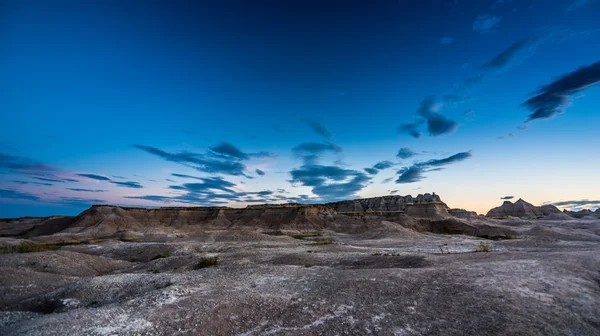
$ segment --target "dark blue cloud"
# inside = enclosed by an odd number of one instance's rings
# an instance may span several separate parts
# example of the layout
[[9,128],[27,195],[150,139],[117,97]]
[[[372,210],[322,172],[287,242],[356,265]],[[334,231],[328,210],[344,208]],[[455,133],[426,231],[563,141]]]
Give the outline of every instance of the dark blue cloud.
[[304,160],[305,164],[315,164],[318,160],[320,156],[327,152],[336,153],[342,152],[342,148],[333,143],[320,143],[311,142],[299,144],[291,150],[295,156],[300,157]]
[[4,198],[5,199],[18,199],[23,200],[38,201],[39,197],[30,193],[22,192],[15,190],[4,189],[0,189],[0,199]]
[[396,194],[400,191],[398,190],[389,190],[389,194],[392,195]]
[[96,193],[107,192],[107,190],[96,190],[81,188],[66,188],[69,190],[80,192],[91,192]]
[[354,170],[345,169],[335,166],[311,165],[304,165],[297,169],[293,169],[290,173],[291,177],[290,182],[299,184],[303,186],[312,187],[312,192],[324,201],[330,201],[339,200],[357,197],[357,192],[364,188],[371,179],[365,173]]
[[390,161],[381,161],[377,163],[372,167],[379,170],[382,170],[390,168],[394,166],[394,163]]
[[422,167],[430,167],[432,166],[437,167],[446,165],[462,161],[471,157],[472,156],[471,152],[461,152],[445,158],[441,159],[433,160],[429,160],[425,162],[416,164]]
[[195,178],[202,181],[202,183],[186,183],[182,185],[170,186],[171,189],[178,190],[185,190],[190,192],[199,193],[215,191],[224,191],[228,193],[236,193],[231,188],[235,187],[235,184],[224,179],[220,177],[208,177],[204,178]]
[[11,182],[23,185],[29,184],[45,186],[53,186],[53,184],[49,183],[32,182],[28,181],[13,180]]
[[108,203],[104,200],[98,199],[90,199],[74,197],[60,197],[60,203],[74,205],[78,205],[89,206],[99,204],[104,204]]
[[203,154],[187,152],[171,153],[166,152],[157,148],[140,145],[133,145],[137,148],[168,161],[179,163],[202,172],[218,174],[224,174],[236,176],[245,176],[244,172],[247,167],[239,161],[231,160],[225,160],[222,158],[210,158]]
[[175,177],[184,178],[188,178],[193,179],[202,180],[202,178],[194,176],[184,174],[172,173],[171,175]]
[[140,183],[132,181],[113,181],[109,182],[119,187],[131,188],[136,189],[140,189],[144,187],[140,184]]
[[169,182],[176,183],[176,181],[171,179],[165,179],[165,181]]
[[481,66],[481,70],[496,71],[501,70],[506,68],[512,65],[516,62],[520,60],[527,52],[531,52],[537,45],[540,39],[533,37],[520,40],[514,43],[491,60],[485,64]]
[[398,171],[399,176],[396,181],[396,183],[410,183],[417,182],[425,178],[424,174],[428,172],[437,171],[443,169],[440,167],[465,160],[471,157],[473,155],[469,152],[461,152],[445,158],[441,159],[435,159],[416,163],[411,166],[402,169]]
[[368,173],[372,175],[374,175],[378,173],[378,170],[374,168],[364,168],[364,170]]
[[600,200],[592,200],[585,199],[581,200],[572,200],[564,201],[549,203],[548,204],[556,206],[565,207],[569,208],[572,207],[600,207]]
[[112,175],[113,178],[121,179],[125,179],[127,178],[122,176],[116,175]]
[[265,175],[265,172],[264,171],[260,169],[257,169],[255,170],[256,174],[257,174],[261,176]]
[[551,118],[558,114],[564,113],[565,109],[570,103],[570,96],[600,82],[600,61],[587,66],[582,67],[574,71],[564,75],[549,84],[546,85],[536,92],[537,95],[524,102],[522,106],[532,111],[527,121],[528,122],[539,119],[546,119]]
[[499,199],[505,200],[509,200],[514,198],[514,196],[504,196]]
[[75,174],[78,176],[96,180],[103,181],[111,181],[110,178],[101,175],[82,173],[78,174]]
[[398,133],[407,134],[415,138],[419,138],[423,135],[422,134],[419,129],[421,125],[426,121],[423,120],[419,120],[413,123],[408,123],[402,124],[397,128]]
[[458,128],[459,124],[457,122],[448,119],[438,112],[440,111],[442,105],[436,101],[435,96],[428,96],[422,101],[417,113],[426,119],[427,124],[427,128],[430,136],[437,136],[441,135],[450,134],[454,132]]
[[246,153],[229,143],[225,142],[221,142],[221,143],[213,147],[209,147],[210,151],[215,154],[222,157],[235,160],[248,160],[254,157],[258,158],[263,157],[273,157],[274,155],[270,153],[266,152],[252,153]]
[[417,166],[412,166],[398,171],[399,175],[400,174],[398,178],[396,179],[396,183],[410,183],[417,182],[423,179],[424,179],[423,172],[424,174],[424,168]]
[[4,153],[0,153],[0,169],[4,168],[5,169],[34,172],[45,172],[56,171],[56,169],[42,163],[23,157],[15,156],[8,154]]
[[396,156],[401,159],[407,159],[416,155],[418,155],[409,148],[405,147],[399,149],[397,154]]
[[304,122],[308,124],[308,126],[312,128],[316,133],[325,138],[328,140],[333,140],[333,136],[331,133],[325,126],[318,122],[314,120],[308,119],[304,119]]
[[49,182],[64,183],[68,183],[79,182],[78,180],[69,178],[65,178],[59,177],[51,174],[47,174],[45,175],[41,175],[45,177],[43,177],[31,175],[28,175],[30,178],[35,179],[42,181]]

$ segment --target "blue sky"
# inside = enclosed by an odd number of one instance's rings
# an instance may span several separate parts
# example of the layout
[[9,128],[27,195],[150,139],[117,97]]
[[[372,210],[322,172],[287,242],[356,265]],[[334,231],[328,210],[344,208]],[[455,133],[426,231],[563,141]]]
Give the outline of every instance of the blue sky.
[[107,1],[95,5],[87,2],[5,1],[0,4],[0,109],[4,126],[0,136],[0,217],[77,213],[95,203],[147,206],[245,205],[266,202],[321,202],[395,194],[405,195],[436,191],[449,205],[484,212],[501,202],[500,197],[513,196],[537,204],[574,201],[563,208],[600,207],[600,181],[597,177],[600,112],[600,73],[600,1],[496,1],[424,1],[414,5],[403,1],[251,2],[224,1],[216,3]]

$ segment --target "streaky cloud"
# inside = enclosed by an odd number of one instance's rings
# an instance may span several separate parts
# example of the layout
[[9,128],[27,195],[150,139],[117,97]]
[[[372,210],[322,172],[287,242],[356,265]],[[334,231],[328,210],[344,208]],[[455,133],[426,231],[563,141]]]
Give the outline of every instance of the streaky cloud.
[[323,137],[328,140],[333,140],[333,136],[331,132],[322,124],[321,123],[311,119],[304,119],[303,121],[319,135]]
[[132,181],[112,181],[109,183],[111,183],[119,187],[138,189],[144,188],[143,187],[140,183]]
[[15,190],[7,189],[0,189],[0,199],[16,199],[20,200],[37,201],[40,199],[38,196],[28,193]]
[[257,174],[261,176],[264,176],[265,174],[265,172],[264,171],[260,169],[257,169],[255,170],[256,174]]
[[94,174],[80,173],[75,175],[82,177],[96,180],[101,181],[111,181],[110,178],[100,175]]
[[509,200],[514,198],[514,196],[504,196],[499,199],[505,200]]
[[468,152],[463,152],[441,159],[434,159],[422,162],[417,162],[411,166],[402,168],[398,172],[399,176],[395,182],[400,184],[417,182],[423,180],[425,177],[425,173],[442,170],[444,166],[465,160],[473,156],[470,151]]
[[107,192],[107,190],[97,190],[81,188],[67,188],[68,190],[80,192],[91,192],[96,193]]
[[565,112],[565,110],[571,103],[570,96],[580,92],[587,88],[600,82],[600,61],[590,65],[581,67],[573,72],[564,75],[535,92],[536,95],[520,105],[532,111],[525,123],[540,119],[548,119]]

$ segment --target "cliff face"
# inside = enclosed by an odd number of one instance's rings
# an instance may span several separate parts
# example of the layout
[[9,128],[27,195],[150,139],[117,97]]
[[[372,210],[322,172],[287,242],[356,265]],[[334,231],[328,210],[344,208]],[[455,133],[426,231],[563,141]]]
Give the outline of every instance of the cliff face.
[[559,209],[551,205],[535,206],[521,199],[520,199],[514,203],[506,201],[499,207],[494,208],[489,211],[486,216],[488,217],[503,218],[508,217],[533,218],[542,217],[557,213],[561,213]]
[[398,212],[404,212],[409,207],[417,205],[433,203],[441,203],[445,206],[438,195],[425,193],[427,194],[420,194],[414,198],[410,195],[404,196],[395,195],[361,199],[343,201],[325,204],[339,213],[368,212],[385,212],[389,211]]
[[406,215],[416,218],[441,219],[449,216],[446,204],[442,202],[439,196],[434,194],[423,194],[416,197],[408,196],[388,196],[312,205],[293,204],[271,205],[255,205],[244,208],[212,207],[170,207],[150,209],[104,205],[93,206],[77,216],[57,220],[51,219],[38,219],[24,230],[19,231],[19,236],[33,236],[59,233],[67,235],[81,235],[95,237],[109,237],[134,231],[146,235],[201,235],[206,230],[214,230],[245,229],[265,232],[282,231],[317,231],[325,229],[347,233],[360,233],[380,224],[382,220],[391,220]]

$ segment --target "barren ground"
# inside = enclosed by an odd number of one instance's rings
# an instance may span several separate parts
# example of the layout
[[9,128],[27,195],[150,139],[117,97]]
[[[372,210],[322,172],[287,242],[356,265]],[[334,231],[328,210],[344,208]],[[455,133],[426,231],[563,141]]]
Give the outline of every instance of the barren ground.
[[[600,221],[505,221],[519,234],[517,239],[495,241],[469,236],[420,233],[404,228],[386,236],[395,223],[387,223],[379,229],[357,235],[327,232],[315,239],[332,238],[333,244],[313,245],[311,239],[296,239],[286,236],[259,236],[247,231],[215,231],[209,238],[165,238],[160,241],[107,241],[61,247],[53,251],[1,254],[0,259],[0,335],[403,335],[600,335]],[[219,257],[217,265],[199,268],[200,259],[209,256]],[[481,242],[490,247],[492,252],[475,252]]]

